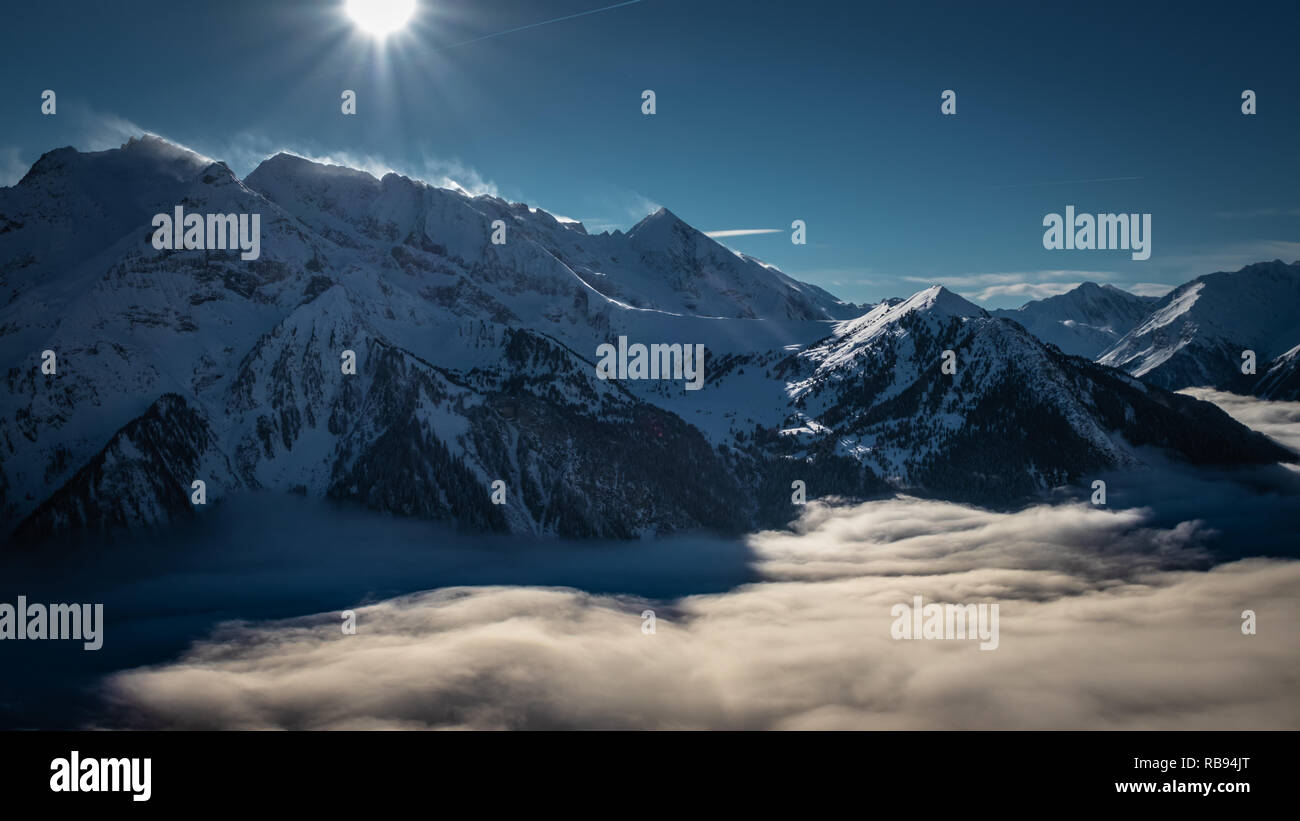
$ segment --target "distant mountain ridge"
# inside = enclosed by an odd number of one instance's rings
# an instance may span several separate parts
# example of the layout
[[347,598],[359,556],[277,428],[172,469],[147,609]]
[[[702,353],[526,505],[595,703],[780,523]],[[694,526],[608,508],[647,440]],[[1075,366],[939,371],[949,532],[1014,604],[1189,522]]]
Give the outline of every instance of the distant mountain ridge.
[[1093,358],[1112,346],[1147,316],[1158,299],[1136,295],[1110,285],[1085,282],[1066,293],[1030,302],[1015,310],[1003,309],[992,311],[992,315],[1016,321],[1044,341],[1055,345],[1066,353]]

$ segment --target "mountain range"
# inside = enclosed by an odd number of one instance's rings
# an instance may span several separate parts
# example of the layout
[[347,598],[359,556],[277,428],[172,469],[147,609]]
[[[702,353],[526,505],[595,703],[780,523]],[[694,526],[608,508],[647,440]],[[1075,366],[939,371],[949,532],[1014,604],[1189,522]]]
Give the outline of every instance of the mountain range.
[[[1095,284],[1012,312],[988,312],[940,286],[870,306],[854,305],[718,243],[662,208],[625,232],[588,233],[582,224],[521,203],[276,154],[241,181],[226,165],[149,136],[103,152],[50,151],[0,197],[0,343],[8,390],[0,403],[0,533],[14,543],[47,543],[85,533],[116,533],[188,519],[232,493],[266,491],[327,497],[387,514],[447,520],[472,528],[570,536],[630,537],[702,529],[729,531],[785,523],[797,514],[791,487],[802,480],[809,496],[863,498],[899,491],[991,504],[1019,504],[1104,469],[1141,465],[1148,447],[1193,464],[1255,464],[1295,460],[1297,456],[1210,405],[1169,391],[1192,384],[1228,384],[1242,346],[1254,346],[1262,366],[1252,389],[1268,396],[1295,396],[1300,324],[1292,322],[1300,268],[1276,262],[1200,278],[1155,301]],[[179,206],[194,214],[261,214],[261,255],[252,261],[225,250],[156,250],[150,218]],[[633,344],[704,345],[705,390],[689,391],[680,379],[602,379],[594,364],[598,347],[623,337]],[[194,504],[194,481],[203,481],[206,505]]]
[[[1222,272],[1201,276],[1175,289],[1153,305],[1150,313],[1128,331],[1124,337],[1096,357],[1099,363],[1121,368],[1151,384],[1174,390],[1188,387],[1208,385],[1241,393],[1255,393],[1274,399],[1300,399],[1295,380],[1295,347],[1300,344],[1300,264],[1277,261],[1249,265],[1234,273]],[[1254,375],[1243,373],[1243,353],[1251,351],[1257,362]]]
[[[1012,320],[1064,352],[1089,358],[1170,390],[1204,386],[1277,400],[1300,400],[1300,376],[1297,372],[1297,356],[1300,352],[1300,263],[1287,264],[1279,260],[1248,265],[1238,271],[1207,274],[1182,285],[1160,298],[1137,296],[1108,284],[1084,283],[1065,293],[1027,303],[1017,310],[995,310],[991,314]],[[1247,373],[1245,352],[1253,353],[1254,373]]]

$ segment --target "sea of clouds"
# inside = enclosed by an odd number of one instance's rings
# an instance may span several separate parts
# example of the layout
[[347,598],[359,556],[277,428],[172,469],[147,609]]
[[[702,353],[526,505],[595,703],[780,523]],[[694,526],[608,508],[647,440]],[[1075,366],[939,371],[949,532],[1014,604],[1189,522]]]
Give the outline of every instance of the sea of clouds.
[[[760,580],[725,592],[659,601],[551,587],[513,586],[452,587],[390,599],[357,609],[357,634],[343,635],[338,612],[261,623],[227,623],[171,663],[116,673],[105,684],[114,726],[184,728],[383,728],[1048,729],[1300,729],[1300,561],[1254,557],[1205,568],[1210,531],[1197,521],[1153,528],[1146,510],[1110,510],[1076,502],[1001,513],[912,497],[848,506],[810,504],[793,531],[761,532],[748,539]],[[890,608],[919,594],[928,601],[1000,604],[999,649],[981,652],[975,640],[892,640]],[[1242,611],[1256,611],[1258,634],[1242,634]],[[644,609],[656,611],[655,633],[642,632]]]

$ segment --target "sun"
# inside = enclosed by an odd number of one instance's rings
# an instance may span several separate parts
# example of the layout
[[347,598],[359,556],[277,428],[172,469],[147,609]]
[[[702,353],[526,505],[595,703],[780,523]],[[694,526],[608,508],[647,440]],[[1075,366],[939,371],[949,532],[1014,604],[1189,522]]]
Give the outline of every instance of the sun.
[[360,29],[373,36],[382,38],[403,28],[414,14],[416,4],[416,0],[346,0],[346,13]]

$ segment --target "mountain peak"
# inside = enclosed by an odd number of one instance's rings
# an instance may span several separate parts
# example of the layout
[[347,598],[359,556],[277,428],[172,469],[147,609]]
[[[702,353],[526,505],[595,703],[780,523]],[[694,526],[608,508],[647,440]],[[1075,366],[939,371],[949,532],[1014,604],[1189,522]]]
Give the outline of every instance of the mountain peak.
[[344,181],[361,184],[367,188],[379,189],[382,183],[367,172],[343,166],[320,162],[290,153],[281,151],[264,160],[244,178],[244,184],[257,191],[279,190],[280,186],[286,183],[293,185],[295,181]]
[[944,316],[961,317],[986,317],[988,312],[941,285],[935,285],[916,293],[902,302],[896,310],[901,312],[924,311]]
[[909,315],[913,315],[941,321],[953,318],[989,318],[989,313],[941,285],[935,285],[920,291],[903,300],[884,300],[862,316],[841,323],[836,327],[835,335],[842,338],[847,337],[856,345],[868,342]]
[[139,137],[133,136],[117,148],[90,152],[84,152],[70,146],[55,149],[42,155],[22,179],[18,185],[30,186],[41,180],[59,175],[71,175],[88,184],[113,180],[130,179],[139,180],[157,175],[176,181],[191,180],[213,165],[213,160],[185,147],[151,134],[143,134]]
[[1028,302],[1015,309],[999,309],[991,312],[993,316],[1011,320],[1023,326],[1040,339],[1055,345],[1066,353],[1094,358],[1145,318],[1158,300],[1154,297],[1142,297],[1107,283],[1083,282],[1066,292]]
[[[145,133],[138,137],[132,136],[116,151],[122,156],[136,161],[191,168],[197,171],[212,165],[216,160],[177,143],[172,142],[156,135]],[[101,155],[115,153],[111,150],[106,152],[92,152],[91,155]]]
[[666,207],[661,207],[642,219],[628,231],[628,236],[644,235],[651,232],[658,233],[662,231],[672,230],[676,225],[690,227]]
[[139,136],[130,136],[127,141],[120,146],[121,151],[159,151],[168,153],[187,150],[181,146],[171,142],[157,135],[144,133]]
[[65,167],[79,155],[78,151],[70,145],[44,152],[17,184],[22,185],[28,185],[38,178],[55,172]]
[[701,249],[715,246],[719,250],[723,247],[666,208],[662,207],[644,218],[628,231],[627,236],[637,247],[659,251],[674,249],[673,253],[679,253],[691,246]]
[[262,161],[250,175],[255,174],[263,168],[281,171],[294,171],[301,172],[311,170],[349,172],[374,176],[343,166],[321,162],[288,152],[280,151]]

